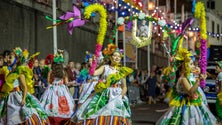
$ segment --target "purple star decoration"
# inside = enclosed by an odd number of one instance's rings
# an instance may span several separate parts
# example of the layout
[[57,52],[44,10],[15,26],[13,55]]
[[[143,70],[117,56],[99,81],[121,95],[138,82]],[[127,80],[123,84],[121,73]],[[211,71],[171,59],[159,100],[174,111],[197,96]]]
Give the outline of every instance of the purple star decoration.
[[67,26],[69,34],[72,35],[72,32],[75,27],[81,26],[85,24],[85,20],[81,20],[81,14],[79,9],[75,6],[73,6],[73,12],[67,12],[63,15],[59,17],[60,19],[64,20],[69,21],[68,24],[68,28]]

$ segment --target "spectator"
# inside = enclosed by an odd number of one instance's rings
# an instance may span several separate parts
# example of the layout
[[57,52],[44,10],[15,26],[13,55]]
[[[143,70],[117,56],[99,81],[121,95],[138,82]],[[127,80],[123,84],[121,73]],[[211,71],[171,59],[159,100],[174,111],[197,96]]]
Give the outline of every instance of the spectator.
[[2,65],[7,66],[8,65],[7,62],[9,58],[9,56],[11,52],[10,50],[6,50],[3,52],[3,56],[4,64]]
[[148,74],[147,70],[143,70],[141,74],[141,89],[143,90],[140,90],[144,92],[141,92],[142,96],[141,99],[145,100],[147,96],[146,83],[146,82],[148,79]]
[[156,94],[157,100],[161,99],[165,96],[162,96],[163,92],[163,87],[164,89],[162,82],[162,68],[161,67],[157,67],[155,72],[157,80],[156,85]]
[[41,81],[44,85],[44,87],[47,87],[48,85],[47,79],[48,75],[48,73],[50,69],[46,64],[45,66],[45,59],[41,59],[39,62],[39,67],[41,71]]
[[4,65],[4,59],[2,55],[0,55],[0,67],[1,69]]
[[40,99],[42,94],[44,93],[44,89],[42,85],[41,78],[42,71],[39,65],[39,62],[36,58],[34,61],[33,70],[34,80],[35,86],[34,84],[35,93],[34,94],[36,98]]
[[147,81],[148,96],[148,104],[154,103],[155,105],[156,103],[155,97],[156,95],[156,86],[157,78],[155,72],[151,72],[151,73]]
[[[80,93],[79,95],[80,89],[80,84],[79,86],[78,84],[74,86],[74,92],[73,97],[76,105],[77,103],[78,105],[78,100]],[[83,66],[84,68],[85,64],[85,63],[81,65],[80,63],[76,63],[75,68],[75,73],[77,78],[79,74],[81,69],[82,69]]]
[[137,82],[137,86],[139,89],[140,94],[140,98],[139,102],[143,102],[140,100],[143,98],[144,99],[145,98],[144,95],[145,95],[144,92],[144,87],[142,83],[142,71],[141,70],[137,70],[137,74],[136,78]]
[[76,81],[76,76],[75,65],[74,61],[69,61],[68,66],[66,69],[68,77],[68,81],[70,82],[74,82],[75,79]]

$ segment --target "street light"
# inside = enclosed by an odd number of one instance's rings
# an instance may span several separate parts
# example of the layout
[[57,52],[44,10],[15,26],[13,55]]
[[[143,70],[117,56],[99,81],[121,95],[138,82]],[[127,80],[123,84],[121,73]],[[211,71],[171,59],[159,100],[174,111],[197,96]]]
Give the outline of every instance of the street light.
[[189,33],[188,31],[188,36],[191,37],[192,37],[194,36],[194,32],[190,31]]
[[[148,45],[147,48],[147,64],[148,66],[147,65],[148,71],[148,76],[150,76],[150,45]],[[151,2],[148,0],[147,4],[148,2],[148,9],[147,7],[148,11],[147,11],[149,15],[149,11],[156,9],[155,8],[154,2]]]
[[154,10],[155,7],[154,2],[148,2],[148,8],[149,12],[150,10]]

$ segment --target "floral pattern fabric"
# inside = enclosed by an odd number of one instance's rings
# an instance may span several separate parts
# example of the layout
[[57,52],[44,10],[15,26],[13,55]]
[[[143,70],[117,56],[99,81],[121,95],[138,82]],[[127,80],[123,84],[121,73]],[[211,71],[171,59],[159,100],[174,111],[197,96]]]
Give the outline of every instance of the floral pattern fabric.
[[[47,122],[48,118],[47,114],[41,106],[39,101],[33,96],[31,94],[27,93],[26,99],[26,103],[23,107],[21,104],[22,98],[22,91],[18,90],[16,91],[10,92],[8,96],[5,97],[0,100],[0,125],[11,125],[20,124],[28,121],[29,122],[31,123],[34,122],[37,124],[42,125]],[[13,84],[14,87],[17,88],[19,84],[19,81],[16,79]],[[36,121],[31,120],[33,115],[35,115],[36,116],[38,120]]]
[[92,77],[91,79],[86,82],[87,83],[82,84],[82,91],[79,98],[79,102],[77,103],[84,103],[86,100],[91,94],[92,93],[94,92],[94,88],[95,86],[98,82],[98,78],[96,77]]
[[195,97],[191,97],[187,95],[181,86],[182,85],[178,82],[176,86],[176,87],[173,88],[173,91],[171,95],[170,105],[170,109],[157,121],[156,125],[167,125],[171,124],[176,125],[216,125],[216,123],[217,119],[215,117],[210,111],[207,106],[207,104],[203,103],[201,92],[197,89]]
[[40,100],[41,104],[41,105],[45,110],[47,112],[48,116],[53,117],[70,118],[74,110],[74,101],[70,93],[69,92],[67,87],[63,84],[63,80],[59,79],[55,79],[53,83],[50,85],[48,87],[45,91]]
[[[109,87],[105,90],[96,94],[95,96],[90,97],[85,101],[74,115],[71,120],[71,121],[75,123],[80,121],[84,121],[86,119],[95,119],[101,116],[119,116],[125,118],[126,118],[130,121],[131,114],[131,110],[130,110],[128,98],[126,96],[122,97],[121,93],[122,91],[121,84],[121,80],[119,80],[118,82],[117,80],[116,86],[111,86]],[[116,69],[111,69],[107,64],[105,67],[104,76],[105,78],[110,74],[118,72],[119,71],[113,71]]]

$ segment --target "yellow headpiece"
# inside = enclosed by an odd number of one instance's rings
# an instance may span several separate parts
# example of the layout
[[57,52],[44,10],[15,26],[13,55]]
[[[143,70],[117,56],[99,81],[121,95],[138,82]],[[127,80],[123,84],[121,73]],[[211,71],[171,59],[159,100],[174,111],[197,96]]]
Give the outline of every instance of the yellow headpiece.
[[177,66],[181,66],[181,64],[184,64],[185,67],[184,67],[186,71],[185,75],[188,76],[190,73],[190,69],[188,65],[188,63],[189,63],[191,59],[192,53],[187,50],[188,49],[183,48],[179,48],[179,51],[178,49],[177,53],[175,57],[175,61],[177,65]]

